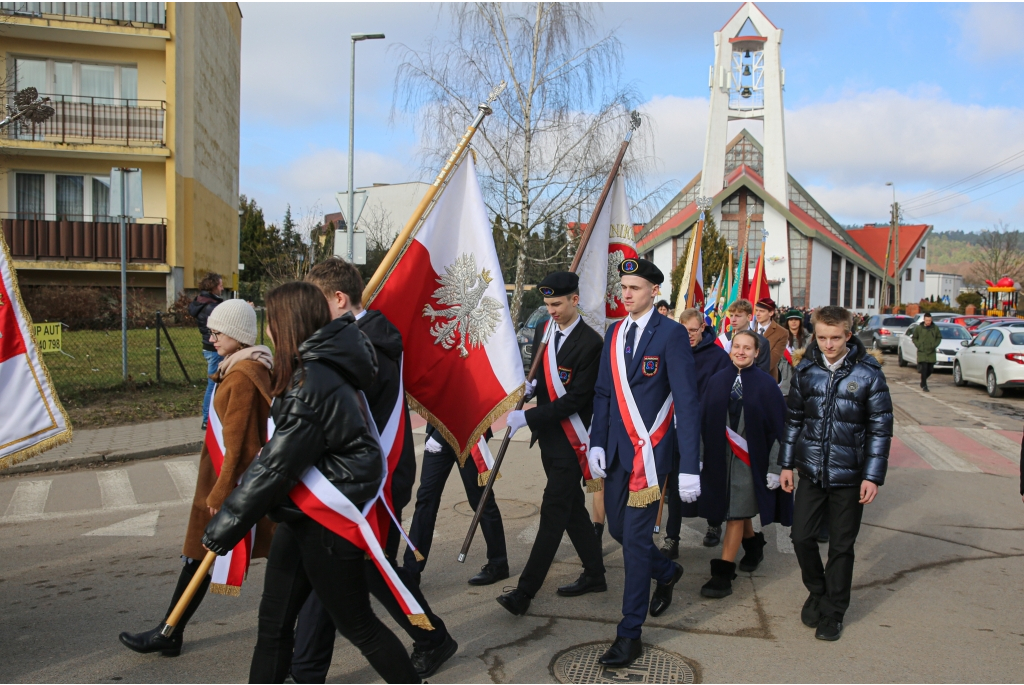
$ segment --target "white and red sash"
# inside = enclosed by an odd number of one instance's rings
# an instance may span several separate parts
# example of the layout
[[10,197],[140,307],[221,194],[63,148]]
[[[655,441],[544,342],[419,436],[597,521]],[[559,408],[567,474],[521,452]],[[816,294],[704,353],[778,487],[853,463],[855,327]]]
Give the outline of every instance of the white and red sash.
[[[586,486],[587,492],[598,492],[602,490],[602,480],[592,476],[587,457],[590,445],[590,439],[588,431],[577,412],[560,420],[561,427],[574,451],[581,467]],[[556,355],[557,351],[553,343],[549,343],[546,347],[546,354],[543,365],[545,379],[549,397],[552,401],[565,395],[566,391],[558,372]],[[549,319],[548,326],[552,323]]]
[[[249,567],[257,528],[254,526],[233,549],[223,556],[218,556],[213,567],[210,593],[238,596]],[[217,477],[221,476],[226,451],[223,434],[223,427],[215,408],[216,386],[210,401],[210,408],[205,439],[205,444]]]
[[731,351],[732,342],[729,338],[726,333],[722,332],[716,339],[715,344],[721,348],[728,353]]
[[634,448],[633,466],[629,484],[628,506],[643,507],[660,500],[661,494],[654,456],[654,449],[664,437],[672,424],[673,412],[673,395],[669,393],[649,429],[645,425],[629,385],[623,350],[625,342],[624,320],[616,324],[611,351],[611,368],[616,398],[622,420]]
[[793,359],[793,349],[791,346],[787,345],[784,351],[784,358],[790,366],[794,366]]
[[726,426],[726,438],[734,455],[749,467],[751,466],[747,440],[728,426]]
[[[494,464],[494,459],[492,453],[490,452],[486,436],[481,436],[477,443],[471,450],[470,454],[478,471],[478,485],[482,487],[486,485]],[[496,480],[501,477],[500,471],[494,480]]]

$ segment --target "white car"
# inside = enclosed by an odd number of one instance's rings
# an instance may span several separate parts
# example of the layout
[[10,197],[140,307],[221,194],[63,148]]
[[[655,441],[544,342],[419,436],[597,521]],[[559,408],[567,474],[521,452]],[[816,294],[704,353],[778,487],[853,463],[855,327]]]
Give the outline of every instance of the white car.
[[985,385],[990,397],[1001,397],[1005,387],[1024,387],[1024,330],[1007,327],[994,327],[984,330],[971,342],[967,343],[957,352],[953,372],[954,383],[959,386],[964,386],[971,382]]
[[[970,341],[972,337],[969,331],[964,327],[956,324],[934,323],[939,329],[942,339],[936,353],[935,369],[944,368],[952,368],[958,351],[961,349],[961,341]],[[916,323],[911,326],[899,337],[898,350],[898,366],[917,365],[917,350],[910,336],[920,323]]]

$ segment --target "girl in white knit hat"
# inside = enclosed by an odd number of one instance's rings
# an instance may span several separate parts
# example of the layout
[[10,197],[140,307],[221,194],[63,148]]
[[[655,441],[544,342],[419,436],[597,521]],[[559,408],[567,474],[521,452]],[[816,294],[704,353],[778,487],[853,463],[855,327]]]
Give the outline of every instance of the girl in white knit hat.
[[[206,552],[202,545],[204,529],[267,440],[267,430],[270,405],[270,376],[273,354],[267,346],[255,345],[257,334],[257,316],[251,305],[242,300],[227,300],[216,306],[208,318],[211,341],[223,359],[210,378],[216,385],[209,424],[200,459],[198,477],[182,555],[184,564],[168,610],[168,615],[191,580]],[[142,653],[160,652],[167,657],[180,654],[184,627],[201,602],[208,588],[213,592],[234,595],[239,593],[241,580],[228,574],[222,579],[214,566],[213,573],[219,581],[211,586],[212,577],[208,574],[170,637],[160,636],[160,627],[141,633],[121,633],[120,640],[129,648]],[[256,558],[266,557],[275,526],[265,518],[257,524],[251,557]],[[217,458],[211,457],[211,446]]]

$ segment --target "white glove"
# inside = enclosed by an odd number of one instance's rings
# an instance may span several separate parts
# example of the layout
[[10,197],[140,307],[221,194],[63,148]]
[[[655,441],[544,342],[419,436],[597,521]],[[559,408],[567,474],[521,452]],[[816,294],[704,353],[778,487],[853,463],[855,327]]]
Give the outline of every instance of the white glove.
[[678,479],[679,496],[682,502],[687,503],[695,502],[701,494],[700,479],[699,474],[686,474],[680,473]]
[[767,473],[767,486],[769,490],[774,490],[780,488],[780,475],[772,473]]
[[514,410],[509,413],[506,423],[507,427],[511,429],[510,437],[514,435],[519,429],[527,425],[527,422],[525,418],[525,412],[522,410]]
[[532,381],[526,382],[525,386],[525,390],[524,401],[528,401],[535,395],[537,383],[536,379]]
[[440,443],[432,436],[425,443],[424,448],[426,452],[435,453],[441,452],[442,447]]
[[591,473],[595,478],[606,478],[606,460],[605,449],[598,447],[592,447],[588,455],[588,461]]

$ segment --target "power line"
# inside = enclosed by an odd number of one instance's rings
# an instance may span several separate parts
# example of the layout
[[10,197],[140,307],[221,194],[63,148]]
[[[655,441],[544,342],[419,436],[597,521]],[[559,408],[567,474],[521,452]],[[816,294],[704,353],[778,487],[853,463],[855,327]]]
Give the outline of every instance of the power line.
[[974,202],[991,196],[1018,185],[1024,184],[1024,179],[1010,185],[982,196],[968,200],[968,201],[951,207],[915,217],[916,218],[922,218],[932,216],[950,211],[957,208],[965,206]]
[[1021,150],[1008,157],[981,170],[947,185],[911,198],[905,201],[908,204],[918,202],[932,195],[940,193],[953,188],[961,184],[972,180],[1019,158],[1024,156],[1024,150]]
[[946,196],[924,202],[904,203],[904,206],[909,206],[913,209],[922,209],[934,205],[943,203],[962,195],[964,195],[1015,175],[1024,171],[1024,165],[1022,165],[1006,171],[990,179],[978,183],[974,185],[954,192]]

